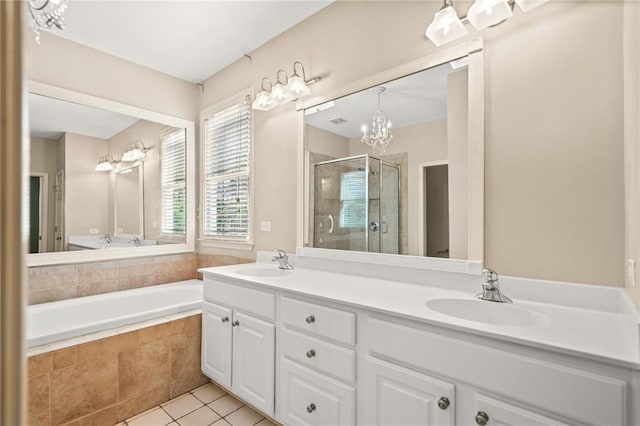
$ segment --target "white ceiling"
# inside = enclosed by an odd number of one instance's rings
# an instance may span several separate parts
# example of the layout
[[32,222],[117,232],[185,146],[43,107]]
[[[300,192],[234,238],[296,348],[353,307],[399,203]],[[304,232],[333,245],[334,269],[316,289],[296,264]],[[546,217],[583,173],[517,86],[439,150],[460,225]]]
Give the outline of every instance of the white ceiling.
[[[397,80],[382,84],[386,89],[380,99],[382,111],[392,124],[392,130],[441,119],[446,117],[447,75],[454,71],[450,64],[445,64]],[[311,125],[348,138],[354,138],[362,135],[361,127],[365,123],[370,131],[373,116],[377,108],[377,93],[374,88],[365,90],[336,100],[334,107],[321,111],[306,115],[306,123]],[[342,117],[346,122],[339,124],[335,124],[330,121]]]
[[99,109],[56,99],[33,94],[29,94],[29,107],[30,133],[32,137],[39,137],[49,139],[58,139],[64,132],[106,139],[110,138],[130,126],[138,120],[137,118]]
[[256,1],[151,1],[69,0],[69,6],[64,15],[65,31],[52,31],[57,35],[127,60],[190,82],[201,82],[289,28],[330,4],[334,0]]

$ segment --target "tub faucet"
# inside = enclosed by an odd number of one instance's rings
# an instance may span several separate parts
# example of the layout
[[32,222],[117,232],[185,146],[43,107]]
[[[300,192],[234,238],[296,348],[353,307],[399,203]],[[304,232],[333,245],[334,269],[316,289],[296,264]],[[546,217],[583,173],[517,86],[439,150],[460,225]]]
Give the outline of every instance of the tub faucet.
[[137,236],[133,236],[129,241],[129,242],[134,244],[137,247],[142,247],[143,245],[141,241]]
[[107,233],[106,233],[99,237],[107,242],[107,244],[112,244],[112,240],[111,236]]
[[295,268],[289,263],[287,254],[284,250],[280,249],[276,249],[275,254],[272,259],[273,262],[278,262],[279,264],[279,269],[288,270],[292,270]]
[[499,280],[498,274],[494,271],[490,269],[483,269],[483,275],[484,281],[482,285],[482,293],[477,294],[476,298],[487,301],[502,303],[514,303],[511,299],[505,295],[500,291]]

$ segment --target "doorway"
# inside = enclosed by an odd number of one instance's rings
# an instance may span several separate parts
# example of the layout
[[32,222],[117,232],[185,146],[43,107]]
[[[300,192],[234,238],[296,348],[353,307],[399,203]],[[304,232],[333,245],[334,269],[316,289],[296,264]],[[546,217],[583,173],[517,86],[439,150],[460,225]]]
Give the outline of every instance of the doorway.
[[47,216],[48,212],[47,205],[48,174],[44,173],[31,173],[29,179],[29,237],[28,241],[29,253],[41,253],[47,251],[47,233],[48,229]]
[[429,257],[449,258],[449,198],[448,175],[448,165],[445,161],[440,163],[421,164],[422,195],[423,201],[422,215],[421,220],[423,224],[423,245],[422,250],[423,254]]

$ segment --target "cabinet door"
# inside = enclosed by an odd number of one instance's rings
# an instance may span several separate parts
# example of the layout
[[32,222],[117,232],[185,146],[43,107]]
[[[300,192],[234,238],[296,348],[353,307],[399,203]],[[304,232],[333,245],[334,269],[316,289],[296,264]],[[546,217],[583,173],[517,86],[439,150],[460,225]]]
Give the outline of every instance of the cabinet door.
[[480,395],[475,396],[477,412],[473,415],[476,416],[474,424],[492,426],[568,426],[567,423],[560,422],[514,405],[509,403]]
[[369,407],[365,412],[365,424],[370,425],[388,426],[413,425],[453,425],[455,417],[455,385],[368,356],[366,363],[365,407]]
[[278,404],[279,410],[279,418],[285,425],[298,426],[351,426],[355,424],[355,389],[338,381],[282,358],[280,364]]
[[236,312],[234,316],[233,357],[233,392],[267,414],[273,415],[274,410],[275,376],[275,325],[241,313]]
[[231,325],[232,311],[227,308],[207,302],[203,303],[202,330],[202,361],[201,361],[203,373],[215,381],[227,387],[231,388],[232,338],[232,329]]

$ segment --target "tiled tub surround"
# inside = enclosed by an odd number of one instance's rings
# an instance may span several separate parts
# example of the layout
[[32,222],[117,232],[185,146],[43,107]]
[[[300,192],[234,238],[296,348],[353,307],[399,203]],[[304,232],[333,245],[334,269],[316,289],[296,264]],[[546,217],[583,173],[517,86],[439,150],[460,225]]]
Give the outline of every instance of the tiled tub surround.
[[201,315],[192,311],[159,319],[160,324],[132,330],[146,323],[109,331],[112,335],[91,341],[59,348],[28,357],[28,425],[82,425],[93,426],[112,425],[202,385],[209,380],[200,373]]
[[192,279],[197,278],[196,268],[220,266],[242,263],[253,262],[253,260],[230,256],[206,255],[190,253],[186,254],[148,257],[113,261],[37,267],[28,268],[28,304],[35,304],[44,303],[155,285]]

